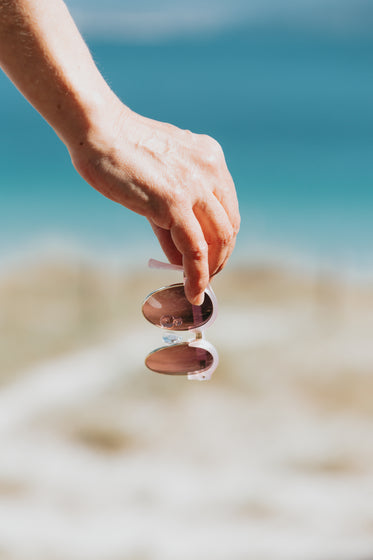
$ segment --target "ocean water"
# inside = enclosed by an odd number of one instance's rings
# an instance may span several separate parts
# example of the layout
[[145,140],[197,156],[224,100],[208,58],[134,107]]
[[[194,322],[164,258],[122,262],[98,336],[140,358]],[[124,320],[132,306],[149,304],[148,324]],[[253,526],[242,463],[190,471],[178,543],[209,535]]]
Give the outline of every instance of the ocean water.
[[[325,268],[337,266],[347,272],[372,273],[371,242],[373,231],[373,39],[366,35],[304,31],[278,26],[264,25],[239,28],[212,33],[145,43],[122,43],[117,40],[86,38],[100,70],[118,95],[134,110],[147,116],[214,136],[222,145],[239,195],[242,223],[235,259],[309,262]],[[41,247],[71,247],[102,254],[142,260],[161,254],[145,219],[107,200],[85,183],[72,168],[67,151],[51,129],[17,91],[4,75],[0,75],[0,254],[4,262],[8,256],[23,253],[31,254]]]

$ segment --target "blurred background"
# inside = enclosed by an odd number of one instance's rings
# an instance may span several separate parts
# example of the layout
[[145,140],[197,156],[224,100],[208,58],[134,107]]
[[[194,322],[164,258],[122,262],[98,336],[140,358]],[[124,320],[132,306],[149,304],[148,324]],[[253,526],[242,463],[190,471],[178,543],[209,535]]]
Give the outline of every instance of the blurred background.
[[146,220],[111,202],[88,186],[73,169],[67,152],[55,134],[4,75],[0,74],[0,233],[0,560],[183,560],[192,557],[196,560],[370,560],[373,556],[373,361],[372,334],[373,134],[373,2],[369,0],[105,0],[68,0],[68,5],[103,75],[121,99],[140,114],[213,136],[221,143],[239,195],[242,227],[234,256],[213,284],[219,301],[219,318],[209,331],[209,339],[218,349],[221,363],[211,382],[199,383],[149,373],[142,363],[147,352],[161,344],[161,335],[140,316],[143,297],[159,286],[178,281],[178,274],[147,270],[148,257],[163,258]]

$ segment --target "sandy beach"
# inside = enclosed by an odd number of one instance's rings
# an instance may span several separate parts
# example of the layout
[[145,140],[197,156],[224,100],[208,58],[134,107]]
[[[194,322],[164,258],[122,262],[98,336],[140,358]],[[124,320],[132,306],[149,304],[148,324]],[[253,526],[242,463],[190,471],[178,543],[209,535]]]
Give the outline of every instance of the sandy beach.
[[[238,195],[242,224],[235,249],[225,270],[212,281],[219,304],[218,318],[206,334],[219,353],[220,365],[208,383],[151,373],[144,366],[145,355],[162,344],[162,333],[142,318],[141,301],[156,288],[181,280],[179,273],[147,269],[147,258],[162,258],[161,248],[147,219],[117,204],[108,183],[109,200],[88,185],[70,163],[96,157],[99,172],[105,172],[121,152],[125,193],[127,172],[150,188],[152,147],[144,160],[143,174],[136,171],[139,158],[120,141],[121,118],[109,138],[94,116],[101,115],[100,88],[90,87],[86,65],[74,57],[70,82],[64,37],[52,36],[63,71],[48,58],[48,71],[40,82],[38,56],[48,52],[45,40],[36,41],[11,20],[8,42],[19,29],[21,40],[13,52],[28,50],[19,79],[47,102],[46,76],[57,79],[52,116],[71,105],[72,94],[58,102],[64,83],[73,86],[81,75],[74,130],[79,131],[79,107],[88,109],[86,133],[67,149],[60,138],[71,138],[66,132],[56,134],[2,71],[0,77],[0,560],[373,560],[373,269],[372,264],[373,210],[372,108],[373,88],[373,3],[368,0],[245,1],[241,0],[189,1],[66,0],[66,4],[83,35],[95,63],[112,90],[134,113],[217,139],[221,146]],[[218,204],[214,219],[194,190],[206,239],[224,217]],[[227,185],[214,180],[211,189],[225,208]],[[141,141],[131,137],[130,144],[144,149],[158,142],[146,134]],[[166,142],[165,162],[177,162],[179,150]],[[182,174],[172,173],[172,184],[189,185],[185,165]],[[98,157],[108,138],[115,140],[108,159]],[[29,19],[40,31],[48,17],[43,11],[43,19]],[[162,149],[153,156],[160,174]],[[168,182],[169,170],[153,181]],[[207,156],[206,167],[211,170],[215,162]],[[55,30],[67,30],[59,20]],[[105,117],[113,113],[105,104]]]
[[373,403],[373,352],[371,347],[373,287],[352,285],[332,277],[264,267],[228,269],[213,283],[220,304],[218,321],[209,329],[209,338],[219,351],[221,363],[211,382],[202,383],[153,374],[144,369],[143,356],[162,341],[159,331],[146,323],[140,313],[141,300],[154,288],[178,280],[176,273],[107,270],[90,262],[46,262],[20,267],[2,276],[0,290],[1,312],[0,479],[0,558],[4,560],[122,560],[195,559],[276,560],[370,560],[373,550]]

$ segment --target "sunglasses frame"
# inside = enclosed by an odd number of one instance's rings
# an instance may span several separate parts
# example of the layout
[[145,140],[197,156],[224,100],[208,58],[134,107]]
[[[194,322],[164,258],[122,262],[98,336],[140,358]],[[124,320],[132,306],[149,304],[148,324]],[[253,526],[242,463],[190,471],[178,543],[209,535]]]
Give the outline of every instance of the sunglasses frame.
[[[205,370],[201,372],[194,372],[183,374],[169,374],[172,375],[186,375],[189,380],[209,380],[219,364],[219,359],[217,351],[213,345],[205,339],[204,334],[206,329],[216,320],[217,314],[217,299],[210,284],[204,292],[210,297],[212,304],[212,313],[208,321],[200,327],[189,329],[183,332],[193,333],[194,337],[182,342],[176,342],[158,348],[149,353],[146,358],[159,351],[174,345],[181,345],[186,344],[191,347],[200,348],[205,350],[210,353],[213,359],[211,365]],[[183,266],[162,262],[154,259],[150,259],[147,265],[151,268],[167,270],[179,271],[183,272]],[[143,305],[151,295],[178,284],[161,287],[149,294],[144,300]],[[173,328],[161,327],[152,323],[159,328],[169,331],[173,331]],[[193,306],[198,310],[200,306]],[[181,332],[180,329],[175,332]]]

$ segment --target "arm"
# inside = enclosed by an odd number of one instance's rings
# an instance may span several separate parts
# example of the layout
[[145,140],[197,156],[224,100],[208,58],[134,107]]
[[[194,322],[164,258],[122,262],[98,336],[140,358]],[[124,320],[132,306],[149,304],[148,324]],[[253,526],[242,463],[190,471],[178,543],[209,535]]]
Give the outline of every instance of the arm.
[[239,211],[233,182],[227,169],[221,148],[212,138],[179,129],[171,125],[151,120],[134,113],[115,96],[99,72],[65,5],[62,0],[0,0],[0,65],[21,92],[49,123],[67,147],[74,165],[86,181],[107,197],[146,217],[149,221],[164,251],[171,262],[183,265],[187,279],[186,294],[193,303],[199,303],[211,276],[221,269],[232,252],[239,227]]

